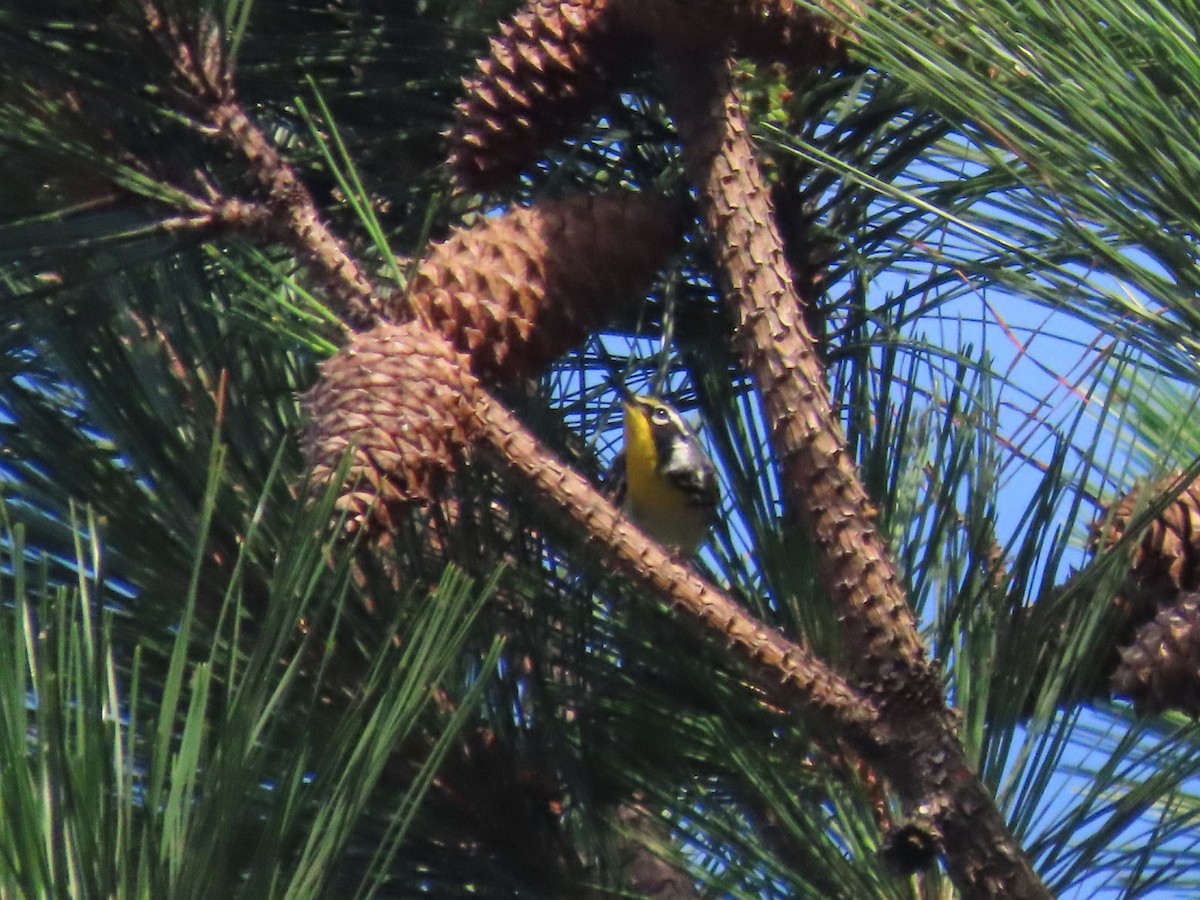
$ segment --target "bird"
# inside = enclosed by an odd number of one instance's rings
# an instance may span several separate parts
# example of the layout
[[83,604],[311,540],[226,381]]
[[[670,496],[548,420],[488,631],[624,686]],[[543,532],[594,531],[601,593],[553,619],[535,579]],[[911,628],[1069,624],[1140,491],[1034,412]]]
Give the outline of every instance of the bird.
[[629,395],[624,404],[624,448],[616,461],[617,497],[626,515],[651,537],[673,552],[685,557],[693,555],[705,538],[717,514],[719,498],[716,470],[696,433],[672,406],[660,399],[644,395]]

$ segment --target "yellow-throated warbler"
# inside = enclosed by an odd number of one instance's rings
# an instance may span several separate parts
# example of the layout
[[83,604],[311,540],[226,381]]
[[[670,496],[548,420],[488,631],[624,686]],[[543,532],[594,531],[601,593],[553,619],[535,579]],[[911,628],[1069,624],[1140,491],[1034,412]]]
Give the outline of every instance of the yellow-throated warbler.
[[625,447],[617,461],[617,477],[624,481],[618,489],[618,498],[628,516],[659,543],[689,557],[704,539],[716,515],[719,499],[716,471],[696,434],[677,411],[665,402],[648,396],[630,396],[624,406],[624,429]]

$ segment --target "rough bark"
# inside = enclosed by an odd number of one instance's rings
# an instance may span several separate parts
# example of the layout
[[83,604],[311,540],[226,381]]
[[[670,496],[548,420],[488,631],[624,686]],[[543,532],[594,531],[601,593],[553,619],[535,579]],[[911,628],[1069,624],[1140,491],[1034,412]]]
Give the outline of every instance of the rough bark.
[[697,189],[725,286],[740,319],[737,337],[742,356],[762,395],[793,524],[809,529],[821,560],[821,577],[843,620],[846,666],[880,713],[895,741],[874,759],[891,780],[908,810],[932,817],[941,833],[946,864],[959,889],[968,897],[1048,897],[1047,892],[963,754],[936,666],[927,659],[913,616],[875,523],[875,512],[860,481],[832,406],[816,346],[803,315],[803,303],[789,277],[766,183],[757,162],[747,123],[731,81],[729,60],[672,57],[665,71],[688,174]]
[[549,511],[565,515],[580,537],[603,548],[606,561],[634,584],[655,595],[717,637],[759,672],[763,683],[776,696],[819,713],[868,745],[879,742],[875,709],[830,668],[778,632],[758,622],[742,608],[648,538],[608,502],[586,479],[544,449],[519,421],[485,391],[479,391],[476,412],[478,440],[491,449],[499,462],[535,491]]

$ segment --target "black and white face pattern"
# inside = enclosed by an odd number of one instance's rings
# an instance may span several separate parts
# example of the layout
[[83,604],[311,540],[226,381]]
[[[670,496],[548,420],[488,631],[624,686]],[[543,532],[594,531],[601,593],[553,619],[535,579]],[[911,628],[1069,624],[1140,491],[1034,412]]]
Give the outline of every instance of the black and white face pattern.
[[649,410],[648,417],[660,462],[660,472],[688,494],[696,506],[715,507],[719,499],[715,468],[707,455],[699,438],[679,413],[664,403],[655,401]]

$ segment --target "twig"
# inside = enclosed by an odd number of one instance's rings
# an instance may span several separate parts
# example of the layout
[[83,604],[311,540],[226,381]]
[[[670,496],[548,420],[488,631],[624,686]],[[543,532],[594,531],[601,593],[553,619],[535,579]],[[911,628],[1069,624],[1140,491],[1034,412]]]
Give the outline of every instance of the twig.
[[326,227],[306,186],[249,117],[237,97],[232,72],[224,56],[220,28],[212,16],[201,15],[197,50],[189,45],[175,20],[162,15],[154,0],[140,0],[148,28],[170,60],[188,99],[198,107],[203,133],[226,144],[245,160],[249,173],[266,193],[266,202],[275,214],[271,227],[277,237],[294,247],[312,272],[318,276],[345,320],[355,329],[364,330],[377,322],[383,304],[341,241]]

